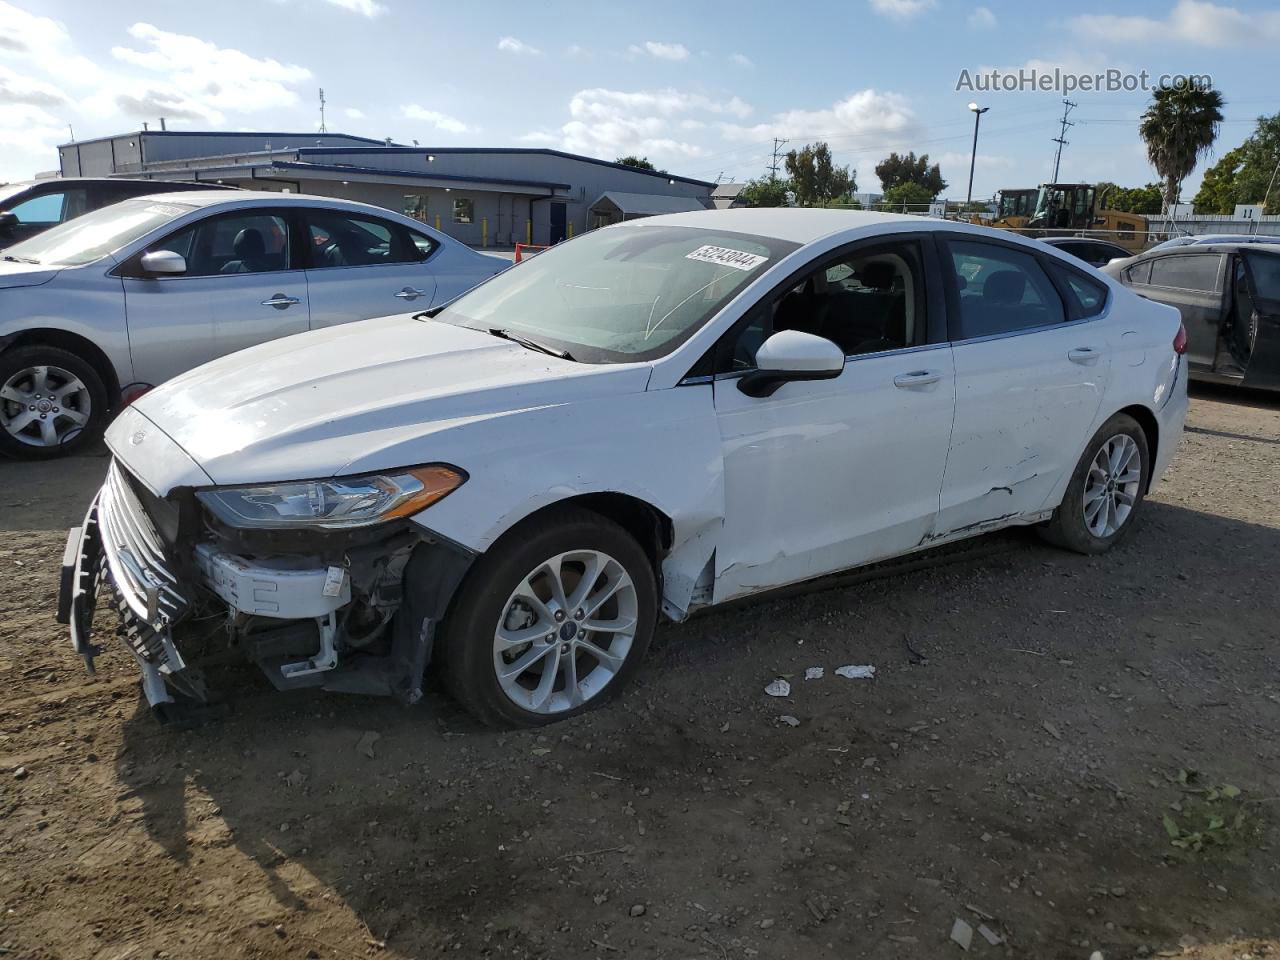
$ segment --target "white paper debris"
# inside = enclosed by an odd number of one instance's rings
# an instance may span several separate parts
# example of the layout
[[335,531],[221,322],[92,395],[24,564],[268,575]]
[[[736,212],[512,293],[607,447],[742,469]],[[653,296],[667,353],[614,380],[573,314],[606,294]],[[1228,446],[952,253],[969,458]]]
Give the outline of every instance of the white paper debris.
[[806,668],[805,681],[822,679],[825,673],[825,669],[820,666]]
[[792,727],[798,727],[800,723],[799,719],[794,716],[788,715],[781,715],[778,717],[778,721]]
[[770,683],[765,689],[766,694],[773,697],[786,697],[790,695],[790,685],[787,680],[779,678]]
[[871,665],[846,665],[840,667],[835,670],[836,675],[850,679],[869,679],[874,677],[876,670],[875,666]]

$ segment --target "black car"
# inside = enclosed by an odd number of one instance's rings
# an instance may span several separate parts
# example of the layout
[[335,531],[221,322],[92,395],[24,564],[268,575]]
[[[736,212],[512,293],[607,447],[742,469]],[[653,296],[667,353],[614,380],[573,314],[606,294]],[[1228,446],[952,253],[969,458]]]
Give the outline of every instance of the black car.
[[1101,268],[1114,259],[1132,257],[1134,252],[1109,241],[1080,237],[1061,236],[1042,238],[1042,242],[1055,246],[1096,268]]
[[1280,391],[1280,241],[1271,244],[1234,242],[1155,249],[1121,263],[1112,264],[1103,270],[1144,297],[1179,308],[1188,337],[1188,358],[1193,378]]
[[91,211],[129,198],[151,194],[180,191],[237,188],[202,182],[99,178],[51,178],[43,180],[6,184],[0,187],[0,249],[27,239],[47,229]]

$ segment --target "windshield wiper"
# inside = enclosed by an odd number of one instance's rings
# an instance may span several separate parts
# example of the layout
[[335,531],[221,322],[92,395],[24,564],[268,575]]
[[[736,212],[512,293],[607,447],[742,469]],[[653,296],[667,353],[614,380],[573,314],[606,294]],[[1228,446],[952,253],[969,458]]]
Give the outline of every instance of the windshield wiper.
[[10,255],[4,255],[3,260],[10,262],[17,262],[38,265],[39,261],[32,258],[17,257]]
[[492,335],[506,339],[525,347],[531,349],[566,360],[573,361],[574,359],[569,352],[552,347],[503,328],[489,328],[488,332]]

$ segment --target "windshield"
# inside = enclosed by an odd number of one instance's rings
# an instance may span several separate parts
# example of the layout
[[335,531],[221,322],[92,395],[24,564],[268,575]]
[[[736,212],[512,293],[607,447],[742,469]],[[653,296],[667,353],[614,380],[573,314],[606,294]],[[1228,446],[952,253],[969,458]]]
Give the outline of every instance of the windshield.
[[7,210],[9,202],[13,197],[31,188],[32,184],[28,182],[20,182],[7,184],[0,186],[0,211]]
[[40,264],[75,266],[89,263],[115,251],[179,216],[197,208],[193,205],[144,199],[134,199],[114,204],[71,220],[6,249],[3,256]]
[[752,235],[686,227],[640,226],[605,227],[553,248],[502,273],[447,306],[436,319],[481,330],[504,330],[571,353],[574,359],[589,362],[621,362],[656,359],[677,348],[735,296],[737,292],[787,254],[798,248],[798,244]]

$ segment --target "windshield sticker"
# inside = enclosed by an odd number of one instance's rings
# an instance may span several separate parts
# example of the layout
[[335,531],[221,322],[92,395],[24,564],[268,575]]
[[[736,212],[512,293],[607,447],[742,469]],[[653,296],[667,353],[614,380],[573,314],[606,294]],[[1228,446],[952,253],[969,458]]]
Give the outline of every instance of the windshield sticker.
[[713,245],[704,245],[685,255],[687,259],[701,261],[729,267],[743,271],[751,271],[769,259],[768,257]]
[[184,205],[180,205],[165,203],[154,203],[149,205],[145,208],[146,212],[166,215],[169,216],[176,216],[195,208]]

